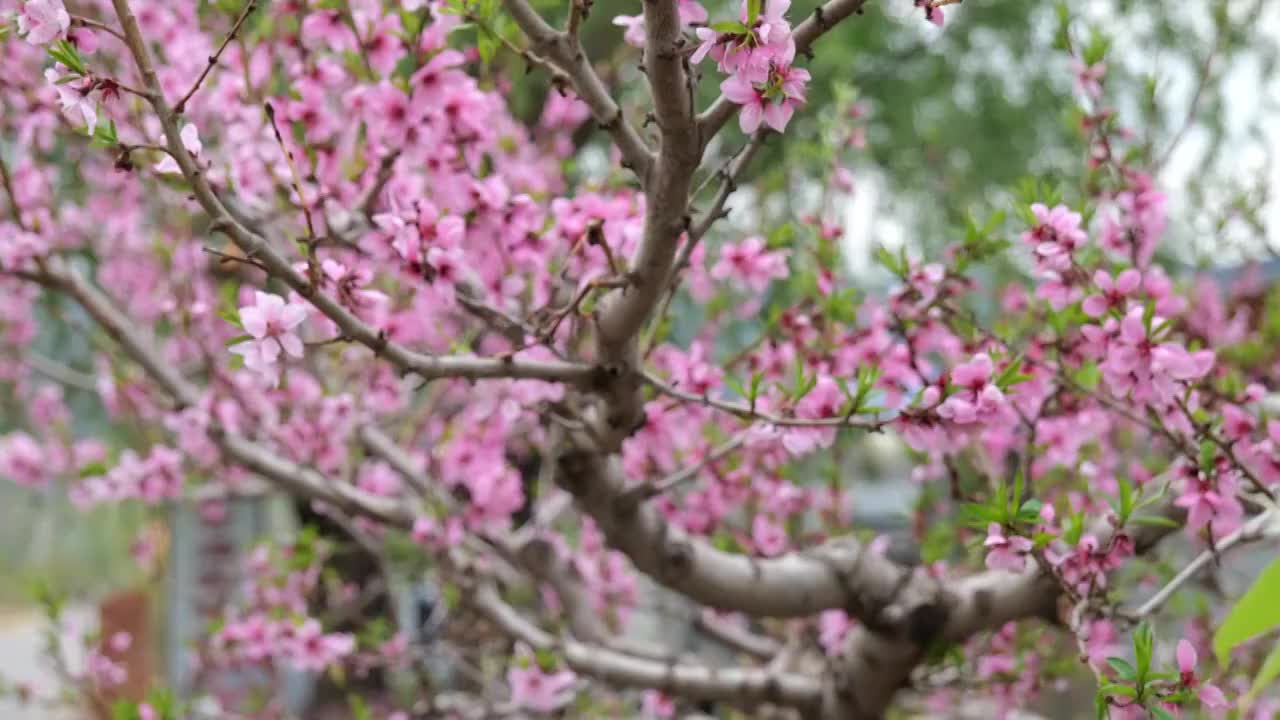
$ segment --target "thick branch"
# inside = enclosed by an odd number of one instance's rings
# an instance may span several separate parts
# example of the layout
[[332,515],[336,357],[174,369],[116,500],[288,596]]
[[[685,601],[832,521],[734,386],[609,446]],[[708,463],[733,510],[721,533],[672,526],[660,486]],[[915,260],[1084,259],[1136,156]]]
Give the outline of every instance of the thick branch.
[[570,451],[560,457],[558,479],[596,521],[612,547],[626,554],[638,569],[678,592],[711,607],[742,612],[759,617],[804,617],[829,608],[843,608],[868,621],[888,606],[898,588],[910,572],[850,538],[833,541],[810,551],[788,553],[776,558],[756,558],[724,552],[668,523],[657,508],[642,503],[625,501],[626,482],[617,463],[593,453]]
[[596,122],[609,133],[621,152],[624,166],[629,167],[641,181],[642,186],[647,185],[647,179],[653,159],[653,153],[634,126],[628,122],[601,79],[592,66],[576,35],[557,31],[542,18],[526,0],[503,0],[504,7],[528,38],[535,52],[570,79],[579,97],[588,105]]
[[702,665],[677,664],[639,658],[597,646],[569,640],[559,640],[527,620],[503,600],[492,586],[484,585],[475,593],[475,604],[488,618],[510,635],[536,648],[559,651],[572,670],[618,687],[655,688],[671,694],[697,700],[721,701],[749,705],[765,702],[783,704],[804,709],[816,707],[820,692],[819,683],[807,677],[793,674],[773,673],[763,669],[731,668],[714,668]]

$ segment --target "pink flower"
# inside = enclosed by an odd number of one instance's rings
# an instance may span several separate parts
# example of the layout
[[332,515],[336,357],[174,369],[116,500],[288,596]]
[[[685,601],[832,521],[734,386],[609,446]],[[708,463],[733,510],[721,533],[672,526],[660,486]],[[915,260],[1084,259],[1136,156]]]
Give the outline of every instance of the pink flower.
[[761,293],[767,288],[770,280],[786,278],[788,273],[786,253],[782,251],[768,251],[764,239],[758,236],[750,236],[737,245],[727,244],[721,249],[720,258],[710,271],[711,277],[718,280],[731,280],[736,284]]
[[[613,18],[612,24],[625,28],[623,39],[629,45],[634,47],[643,48],[645,41],[645,28],[643,15],[628,16],[620,15]],[[708,30],[714,39],[716,33]],[[699,32],[706,28],[698,28]]]
[[1238,406],[1233,404],[1227,404],[1222,407],[1223,419],[1223,431],[1229,439],[1234,441],[1248,438],[1257,427],[1257,420],[1254,416]]
[[819,617],[819,644],[828,655],[834,655],[838,653],[844,639],[853,626],[853,622],[845,611],[837,609],[823,611]]
[[295,629],[288,645],[288,656],[295,666],[305,671],[319,672],[343,659],[355,651],[355,640],[353,636],[341,633],[325,634],[317,620],[308,618],[301,627]]
[[530,662],[528,667],[511,667],[507,673],[507,680],[511,690],[512,700],[516,705],[539,712],[550,713],[566,705],[574,698],[573,686],[578,678],[572,671],[561,671],[554,673],[547,673],[537,666],[536,662]]
[[45,45],[64,35],[70,29],[70,17],[61,0],[28,0],[22,7],[17,17],[18,32],[25,35],[28,42],[34,45]]
[[915,6],[923,8],[926,20],[927,20],[938,27],[942,27],[944,23],[944,13],[942,7],[936,7],[931,0],[915,0]]
[[783,130],[790,118],[790,113],[783,114],[778,108],[782,107],[767,101],[764,93],[756,88],[747,78],[741,75],[734,75],[721,82],[721,90],[727,99],[742,106],[739,117],[740,127],[744,133],[754,133],[764,121],[776,129]]
[[21,431],[0,438],[0,476],[6,477],[19,485],[27,487],[43,487],[49,480],[49,469],[45,451],[32,437]]
[[1087,236],[1081,226],[1083,216],[1060,204],[1051,209],[1040,203],[1036,203],[1030,206],[1038,224],[1033,228],[1023,234],[1023,241],[1032,247],[1039,267],[1043,270],[1065,271],[1071,267],[1072,253],[1087,242]]
[[132,637],[130,633],[125,631],[118,631],[111,636],[108,645],[111,650],[115,653],[124,653],[132,646]]
[[[78,116],[84,123],[90,136],[94,133],[97,125],[98,117],[97,112],[96,93],[74,87],[76,81],[64,82],[65,78],[61,70],[66,70],[60,65],[45,70],[46,80],[55,88],[62,111],[74,117]],[[88,80],[90,87],[93,81]]]
[[1120,273],[1113,283],[1111,274],[1099,269],[1094,276],[1095,283],[1102,292],[1098,295],[1093,295],[1086,298],[1082,306],[1085,313],[1092,317],[1098,318],[1104,315],[1111,309],[1123,309],[1127,297],[1133,295],[1141,283],[1141,273],[1135,269],[1130,269]]
[[699,24],[705,24],[709,18],[707,10],[696,0],[677,0],[677,4],[678,14],[682,24],[686,25]]
[[276,363],[282,350],[292,357],[301,358],[304,353],[304,347],[295,330],[307,317],[307,306],[302,303],[288,303],[280,296],[255,290],[255,305],[240,307],[240,318],[243,329],[253,338],[231,346],[230,351],[244,357],[246,368],[261,374],[274,384],[279,381]]
[[991,569],[1001,569],[1018,572],[1024,569],[1027,555],[1033,547],[1032,541],[1027,538],[1018,536],[1006,537],[999,523],[990,523],[988,530],[988,536],[984,543],[985,547],[989,548],[986,560],[986,566]]
[[446,549],[454,546],[461,542],[464,531],[461,520],[455,517],[451,517],[442,525],[435,519],[428,516],[419,516],[414,522],[411,532],[411,536],[414,541],[429,548],[438,549]]
[[360,489],[373,495],[388,496],[393,496],[399,493],[401,488],[401,480],[399,475],[387,464],[383,462],[374,462],[364,466],[359,473],[357,484]]
[[959,424],[969,424],[993,417],[1005,404],[1005,396],[999,388],[990,382],[993,371],[993,363],[987,354],[981,352],[968,363],[959,365],[952,369],[950,376],[951,385],[958,389],[937,408],[938,415]]
[[[198,128],[194,124],[186,123],[180,131],[180,139],[185,149],[194,157],[199,157],[203,148],[198,132]],[[154,167],[155,172],[176,174],[181,172],[179,165],[171,155],[167,154]]]
[[674,717],[675,711],[675,704],[673,698],[657,690],[649,689],[642,694],[642,712],[646,718],[661,720]]
[[1106,620],[1095,620],[1089,623],[1087,632],[1085,653],[1089,663],[1096,668],[1101,669],[1107,666],[1107,658],[1115,655],[1121,650],[1118,643],[1119,635],[1112,623]]
[[1102,94],[1101,82],[1105,76],[1108,67],[1104,62],[1098,62],[1087,66],[1078,59],[1073,59],[1072,67],[1076,77],[1075,86],[1084,95],[1091,98],[1096,98]]
[[1187,638],[1181,638],[1176,649],[1176,659],[1180,674],[1180,681],[1184,687],[1191,688],[1199,686],[1198,696],[1202,704],[1210,708],[1226,708],[1230,705],[1223,692],[1215,685],[1206,683],[1201,685],[1194,671],[1198,661],[1198,655],[1192,643]]
[[1105,588],[1107,583],[1106,571],[1108,566],[1108,555],[1100,549],[1096,536],[1086,533],[1080,539],[1076,547],[1064,555],[1051,559],[1057,567],[1062,579],[1076,589],[1079,594],[1086,595],[1097,589]]
[[752,527],[752,540],[757,551],[762,555],[769,557],[778,555],[786,550],[788,542],[786,531],[781,525],[776,523],[765,514],[757,514],[753,520]]
[[1211,524],[1216,537],[1233,530],[1240,522],[1244,513],[1243,507],[1235,495],[1235,483],[1229,474],[1218,474],[1216,484],[1211,482],[1201,473],[1188,474],[1184,481],[1183,492],[1174,502],[1176,506],[1187,508],[1187,530],[1193,533]]

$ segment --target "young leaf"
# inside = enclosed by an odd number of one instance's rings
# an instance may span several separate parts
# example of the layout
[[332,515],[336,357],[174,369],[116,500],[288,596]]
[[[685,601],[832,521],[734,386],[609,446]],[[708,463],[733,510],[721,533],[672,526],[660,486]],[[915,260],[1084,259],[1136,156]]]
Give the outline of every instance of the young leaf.
[[1265,660],[1246,696],[1250,700],[1256,697],[1260,692],[1273,686],[1273,681],[1280,676],[1280,641],[1275,646]]
[[1136,679],[1137,675],[1136,669],[1127,660],[1117,657],[1108,657],[1107,662],[1116,672],[1121,679],[1131,681]]
[[1230,651],[1240,644],[1280,626],[1280,557],[1276,557],[1261,573],[1250,588],[1233,606],[1214,636],[1213,647],[1220,663],[1225,666],[1228,662]]
[[1118,478],[1119,492],[1119,520],[1122,525],[1127,521],[1133,510],[1133,486],[1129,481],[1122,477]]
[[718,33],[727,34],[742,34],[746,32],[748,28],[740,22],[734,21],[723,21],[711,24],[710,28]]
[[1137,666],[1137,676],[1139,680],[1145,678],[1151,667],[1152,654],[1154,645],[1154,639],[1150,624],[1144,620],[1133,633],[1133,644]]

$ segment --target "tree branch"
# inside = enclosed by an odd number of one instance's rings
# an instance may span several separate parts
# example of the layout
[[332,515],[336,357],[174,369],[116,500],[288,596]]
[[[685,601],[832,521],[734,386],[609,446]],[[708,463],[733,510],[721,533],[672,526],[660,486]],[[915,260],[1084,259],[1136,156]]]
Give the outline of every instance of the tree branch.
[[1274,511],[1268,510],[1249,520],[1245,525],[1216,542],[1213,548],[1202,552],[1190,562],[1162,588],[1133,612],[1134,618],[1143,618],[1159,610],[1178,589],[1194,576],[1201,569],[1210,562],[1217,559],[1224,553],[1239,544],[1259,539],[1266,535],[1267,526],[1274,522]]
[[504,7],[529,40],[536,54],[544,58],[569,78],[580,98],[588,105],[596,122],[609,133],[621,152],[624,166],[632,170],[640,180],[642,187],[649,185],[647,180],[653,160],[653,152],[633,125],[625,119],[623,113],[592,66],[576,35],[557,31],[541,17],[526,0],[503,0]]
[[749,706],[763,702],[783,704],[804,709],[816,708],[821,688],[816,681],[800,675],[770,672],[762,669],[732,668],[714,668],[702,665],[677,664],[635,657],[601,647],[572,640],[560,640],[533,624],[502,600],[492,585],[482,584],[473,595],[476,607],[509,635],[535,648],[560,652],[569,666],[577,672],[620,687],[655,688],[670,694],[697,700],[722,701]]

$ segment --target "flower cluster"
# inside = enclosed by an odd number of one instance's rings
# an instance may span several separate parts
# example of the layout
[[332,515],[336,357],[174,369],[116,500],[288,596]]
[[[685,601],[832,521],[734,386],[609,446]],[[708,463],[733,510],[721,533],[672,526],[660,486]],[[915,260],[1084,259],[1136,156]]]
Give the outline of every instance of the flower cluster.
[[791,0],[744,0],[738,21],[697,28],[695,33],[700,43],[689,60],[694,64],[700,63],[708,56],[717,62],[718,69],[730,76],[721,83],[721,91],[727,99],[741,106],[739,121],[743,132],[753,133],[764,123],[780,133],[785,130],[796,108],[804,104],[806,86],[810,78],[809,71],[792,66],[796,55],[796,44],[785,16]]

